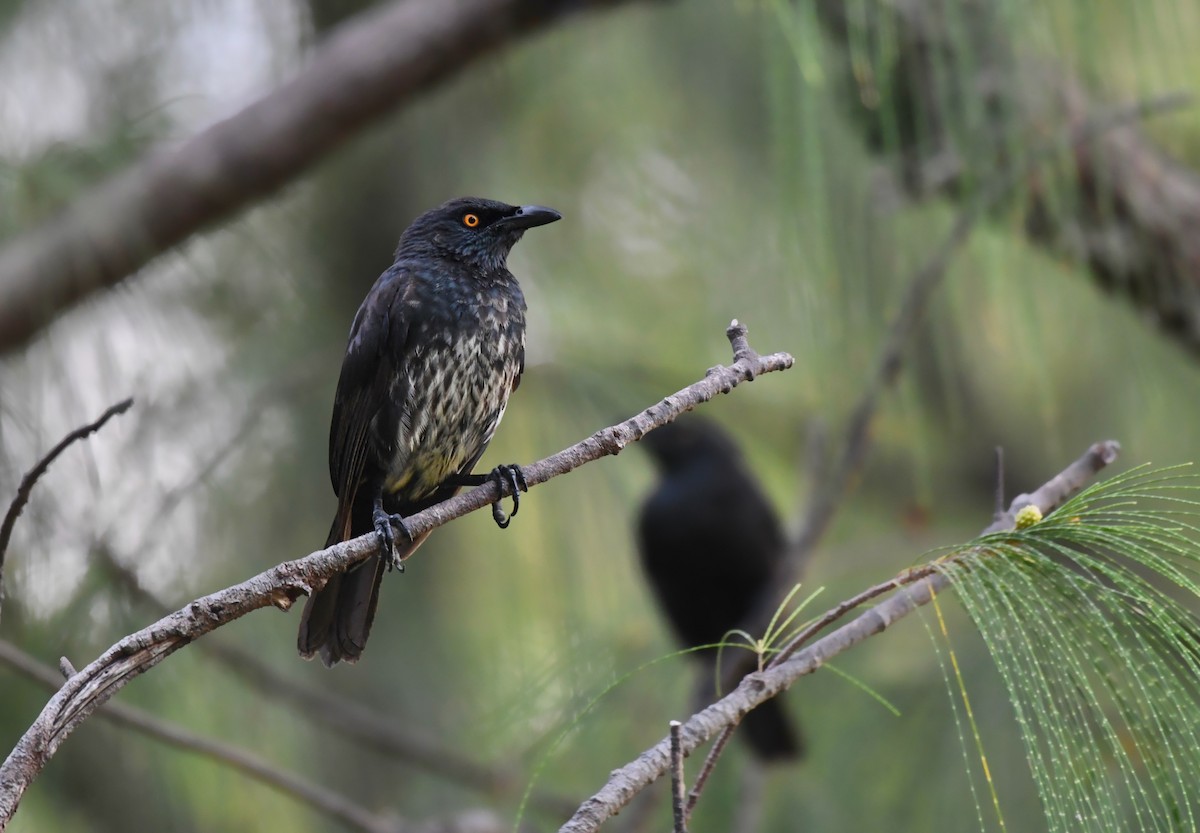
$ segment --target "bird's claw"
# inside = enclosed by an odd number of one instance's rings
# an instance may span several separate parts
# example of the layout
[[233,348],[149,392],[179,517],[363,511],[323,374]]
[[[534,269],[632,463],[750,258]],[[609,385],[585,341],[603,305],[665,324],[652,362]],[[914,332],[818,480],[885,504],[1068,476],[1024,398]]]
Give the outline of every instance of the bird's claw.
[[412,536],[403,517],[398,514],[387,514],[382,508],[377,506],[373,513],[373,521],[379,544],[379,552],[386,564],[389,571],[394,569],[401,573],[405,570],[402,559],[397,555],[395,544],[395,528],[397,528],[405,538],[411,541]]
[[515,464],[505,464],[496,467],[489,475],[489,479],[494,480],[502,495],[505,485],[510,488],[513,501],[513,508],[511,514],[506,514],[499,499],[491,505],[493,518],[498,527],[502,529],[507,528],[519,510],[521,491],[529,491],[525,476],[519,465]]

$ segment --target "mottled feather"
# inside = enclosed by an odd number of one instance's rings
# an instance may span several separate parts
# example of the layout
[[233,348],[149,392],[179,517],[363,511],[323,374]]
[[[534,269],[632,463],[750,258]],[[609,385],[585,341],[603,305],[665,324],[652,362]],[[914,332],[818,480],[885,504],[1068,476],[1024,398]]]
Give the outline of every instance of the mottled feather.
[[[378,498],[387,513],[409,516],[454,494],[463,476],[470,474],[492,438],[524,368],[526,300],[505,262],[509,251],[527,228],[556,220],[558,213],[536,206],[519,207],[488,200],[469,198],[449,202],[418,217],[402,236],[393,265],[377,279],[354,318],[335,398],[329,444],[330,477],[339,504],[326,546],[373,531],[373,505]],[[312,594],[302,616],[297,647],[306,658],[319,652],[326,664],[356,660],[363,650],[375,613],[385,560],[379,554]],[[419,546],[424,536],[413,542],[397,540],[395,557],[403,561]]]

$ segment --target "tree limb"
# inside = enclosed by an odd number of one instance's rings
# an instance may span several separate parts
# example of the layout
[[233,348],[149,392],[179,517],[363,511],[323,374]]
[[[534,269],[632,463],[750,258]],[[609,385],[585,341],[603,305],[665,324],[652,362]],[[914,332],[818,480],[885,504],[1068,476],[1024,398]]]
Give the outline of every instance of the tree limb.
[[[996,4],[976,1],[954,4],[923,0],[905,2],[817,0],[816,17],[831,42],[843,46],[844,59],[836,69],[844,89],[841,101],[863,105],[853,120],[879,155],[898,154],[903,187],[916,198],[935,192],[959,199],[971,197],[969,182],[979,170],[1007,168],[1012,162],[1011,137],[1042,135],[1080,124],[1100,107],[1080,80],[1042,56],[1025,54],[1009,36]],[[1051,172],[1028,179],[1025,231],[1027,239],[1057,255],[1065,251],[1087,267],[1098,286],[1123,295],[1193,354],[1200,354],[1200,238],[1194,233],[1200,222],[1200,173],[1172,159],[1130,124],[1091,144],[1072,147],[1061,176]],[[872,67],[856,44],[884,42],[895,52],[890,65]]]
[[7,549],[15,523],[30,498],[33,487],[58,456],[74,442],[85,438],[99,430],[114,416],[122,414],[132,406],[134,400],[130,398],[111,406],[95,421],[76,429],[68,434],[31,469],[23,477],[16,494],[0,524],[0,612],[2,612],[4,596],[3,585],[3,571]]
[[[882,631],[929,601],[951,584],[942,572],[907,571],[881,587],[897,587],[897,593],[834,631],[770,665],[764,671],[748,674],[730,694],[691,717],[681,728],[682,751],[686,755],[738,723],[748,711],[785,690],[802,676],[812,673],[830,659]],[[670,738],[664,738],[626,765],[613,771],[604,787],[581,805],[572,818],[560,828],[559,833],[591,833],[647,786],[670,769]],[[1112,441],[1093,444],[1082,456],[1032,494],[1018,496],[1011,504],[1000,528],[1012,528],[1016,511],[1027,505],[1035,505],[1046,515],[1085,485],[1088,479],[1115,459],[1120,447]],[[997,530],[998,520],[984,530],[984,534]],[[823,625],[837,618],[827,615],[819,620]],[[809,628],[800,638],[806,638],[817,631]],[[849,608],[837,606],[838,617]]]
[[294,78],[237,114],[206,129],[179,146],[158,151],[77,199],[62,215],[16,238],[0,250],[0,354],[22,346],[64,309],[97,291],[115,284],[187,237],[272,193],[320,160],[365,126],[504,45],[578,11],[616,6],[627,0],[412,0],[390,3],[361,14],[333,31]]
[[[271,605],[287,610],[295,599],[323,585],[327,580],[377,551],[375,534],[367,534],[296,560],[280,564],[244,582],[193,601],[189,605],[116,643],[65,683],[18,742],[0,769],[0,827],[12,817],[23,794],[70,733],[128,682],[194,640],[250,612]],[[745,327],[734,321],[726,331],[736,359],[731,365],[709,368],[705,377],[625,421],[599,431],[579,443],[522,469],[530,488],[599,458],[616,454],[649,431],[763,373],[791,368],[793,357],[783,352],[760,357],[748,344]],[[411,535],[418,536],[461,516],[489,505],[509,493],[493,480],[405,519]]]

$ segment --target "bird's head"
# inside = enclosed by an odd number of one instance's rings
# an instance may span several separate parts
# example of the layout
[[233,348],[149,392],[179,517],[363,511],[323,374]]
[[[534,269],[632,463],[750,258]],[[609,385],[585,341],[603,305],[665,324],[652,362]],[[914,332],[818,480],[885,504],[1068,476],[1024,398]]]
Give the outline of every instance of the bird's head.
[[640,443],[663,471],[677,471],[687,466],[715,460],[737,460],[740,456],[737,448],[730,436],[716,424],[700,417],[688,415],[645,434]]
[[517,206],[482,198],[457,198],[420,215],[402,235],[396,254],[398,258],[405,256],[425,256],[446,257],[474,264],[490,270],[504,267],[509,253],[526,229],[554,222],[562,217],[555,209],[535,205]]

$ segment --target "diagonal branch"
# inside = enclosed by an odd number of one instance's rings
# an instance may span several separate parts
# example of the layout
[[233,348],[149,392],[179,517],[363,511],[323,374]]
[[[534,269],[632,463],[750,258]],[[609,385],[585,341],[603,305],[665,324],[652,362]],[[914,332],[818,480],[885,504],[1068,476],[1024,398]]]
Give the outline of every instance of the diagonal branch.
[[80,427],[69,433],[36,464],[22,479],[16,495],[10,505],[0,525],[0,613],[3,606],[3,569],[7,550],[16,521],[30,498],[33,488],[37,482],[59,455],[75,442],[86,438],[99,430],[114,416],[122,414],[132,406],[134,400],[130,398],[111,406],[95,421]]
[[294,78],[227,120],[218,123],[176,147],[151,154],[111,180],[83,195],[61,216],[11,242],[0,251],[0,353],[20,347],[70,305],[125,278],[174,245],[273,192],[302,173],[369,124],[508,43],[579,11],[621,5],[626,0],[414,0],[386,4],[362,14],[335,30]]
[[[747,675],[733,692],[690,718],[681,728],[682,754],[688,754],[709,740],[731,729],[752,709],[782,692],[801,677],[817,670],[828,660],[880,632],[934,598],[950,585],[943,573],[907,571],[879,588],[897,588],[897,593],[846,624],[763,671]],[[572,818],[560,828],[560,833],[591,833],[652,782],[669,770],[670,762],[670,737],[663,739],[628,764],[613,771],[604,787],[581,805]],[[1012,528],[1016,511],[1027,505],[1035,505],[1046,515],[1083,487],[1089,478],[1114,460],[1120,447],[1114,442],[1095,443],[1082,456],[1032,494],[1016,497],[1005,515],[1002,528]],[[983,532],[995,531],[998,520]],[[805,637],[817,632],[813,628],[800,636]],[[848,610],[839,605],[839,616]],[[833,619],[822,617],[822,626]]]
[[[69,734],[127,683],[195,639],[250,612],[271,605],[286,610],[297,599],[376,551],[377,542],[371,533],[298,559],[280,564],[244,582],[193,601],[184,608],[117,642],[89,665],[70,678],[44,708],[0,768],[0,828],[12,817],[22,796]],[[577,444],[522,469],[529,488],[603,457],[616,454],[649,431],[763,373],[791,368],[794,359],[784,352],[761,356],[748,347],[745,327],[734,320],[726,332],[735,353],[732,365],[709,368],[705,377],[625,421],[599,431]],[[405,519],[413,536],[422,534],[470,512],[488,506],[508,492],[492,481]]]

